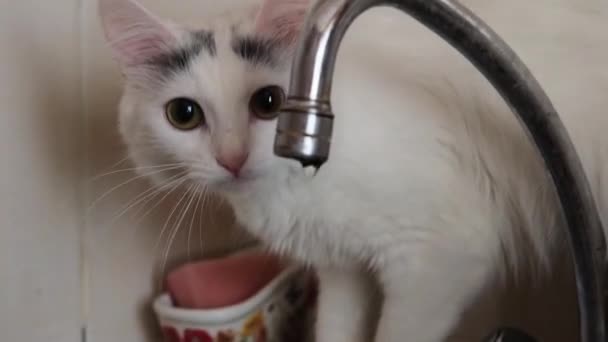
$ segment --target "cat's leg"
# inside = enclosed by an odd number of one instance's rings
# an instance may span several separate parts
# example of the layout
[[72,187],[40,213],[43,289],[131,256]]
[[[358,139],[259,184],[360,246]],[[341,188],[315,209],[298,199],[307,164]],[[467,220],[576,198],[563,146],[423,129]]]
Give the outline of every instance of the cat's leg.
[[451,241],[430,244],[414,251],[409,249],[395,258],[382,270],[380,276],[385,297],[375,342],[444,342],[459,321],[463,312],[479,293],[481,289],[488,281],[495,264],[492,251],[485,246],[483,240],[471,243],[476,238],[469,236],[470,240],[466,243]]
[[377,292],[370,276],[360,272],[348,271],[336,269],[319,269],[318,273],[319,277],[319,298],[315,332],[316,342],[368,342],[372,340],[374,332],[373,315],[376,313],[374,309]]

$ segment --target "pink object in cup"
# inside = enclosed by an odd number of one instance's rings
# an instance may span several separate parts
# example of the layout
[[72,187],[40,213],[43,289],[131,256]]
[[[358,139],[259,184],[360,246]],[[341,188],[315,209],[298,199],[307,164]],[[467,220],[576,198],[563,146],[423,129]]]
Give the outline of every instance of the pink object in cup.
[[[154,302],[154,309],[163,332],[165,342],[304,342],[309,340],[316,295],[316,284],[313,274],[304,268],[294,265],[285,265],[260,253],[241,253],[233,256],[185,266],[169,276],[167,281],[169,292],[161,294]],[[204,279],[199,278],[191,284],[205,284],[201,289],[190,289],[177,279],[191,277],[208,277]],[[246,268],[248,261],[257,262],[260,272],[256,274],[254,267]],[[244,286],[238,286],[241,281],[252,281]],[[218,279],[210,278],[215,274],[219,275]],[[240,262],[245,267],[238,268]],[[264,267],[259,267],[261,260]]]

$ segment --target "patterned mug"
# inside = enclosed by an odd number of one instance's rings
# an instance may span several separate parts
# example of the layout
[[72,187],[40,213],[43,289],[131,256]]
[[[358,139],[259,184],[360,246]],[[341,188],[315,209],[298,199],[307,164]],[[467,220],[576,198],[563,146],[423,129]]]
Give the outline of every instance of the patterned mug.
[[294,265],[286,268],[277,276],[253,296],[241,303],[216,309],[186,309],[175,307],[168,293],[161,294],[154,302],[153,306],[161,327],[165,342],[280,342],[284,341],[297,342],[309,341],[314,312],[314,305],[316,297],[316,282],[314,276],[310,271]]

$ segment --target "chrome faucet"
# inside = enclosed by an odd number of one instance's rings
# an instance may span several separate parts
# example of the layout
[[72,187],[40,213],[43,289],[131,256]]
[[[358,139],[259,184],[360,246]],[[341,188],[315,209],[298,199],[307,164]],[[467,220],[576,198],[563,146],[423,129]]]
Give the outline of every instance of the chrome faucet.
[[297,160],[305,166],[321,167],[329,157],[334,116],[332,112],[330,98],[335,59],[342,39],[349,26],[360,14],[373,7],[384,5],[394,7],[407,13],[440,36],[466,57],[492,84],[515,113],[539,151],[552,178],[568,230],[574,261],[579,307],[579,316],[582,342],[605,342],[604,300],[603,287],[605,244],[601,221],[579,159],[564,127],[548,97],[524,64],[496,33],[470,11],[455,0],[318,0],[307,17],[295,56],[288,99],[279,117],[274,149],[276,155]]

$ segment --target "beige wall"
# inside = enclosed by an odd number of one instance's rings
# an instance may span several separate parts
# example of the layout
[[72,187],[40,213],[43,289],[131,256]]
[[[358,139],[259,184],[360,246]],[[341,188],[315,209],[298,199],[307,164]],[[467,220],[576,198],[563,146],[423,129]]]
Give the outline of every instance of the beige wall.
[[4,341],[63,341],[70,342],[79,340],[80,312],[80,243],[83,221],[81,211],[83,200],[80,178],[82,174],[82,123],[84,118],[80,111],[78,2],[70,0],[55,2],[24,0],[19,2],[3,0],[0,4],[0,116],[0,288],[0,333]]

